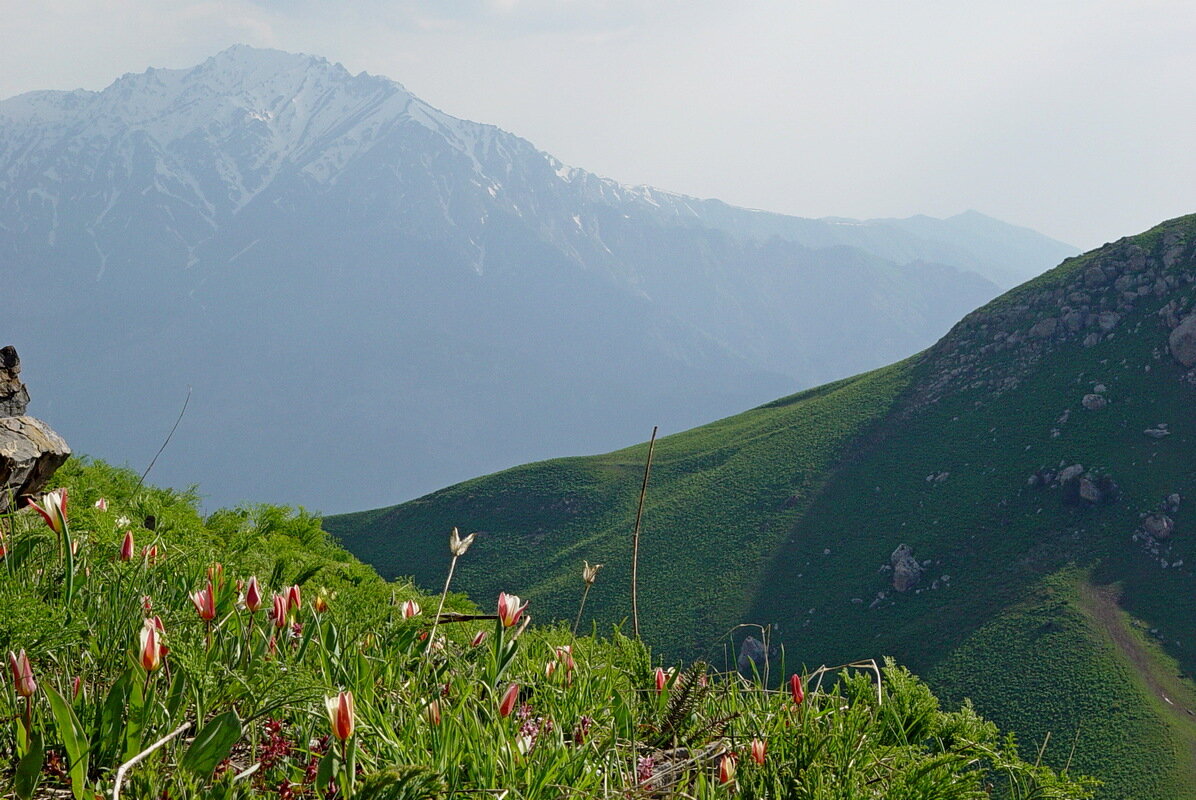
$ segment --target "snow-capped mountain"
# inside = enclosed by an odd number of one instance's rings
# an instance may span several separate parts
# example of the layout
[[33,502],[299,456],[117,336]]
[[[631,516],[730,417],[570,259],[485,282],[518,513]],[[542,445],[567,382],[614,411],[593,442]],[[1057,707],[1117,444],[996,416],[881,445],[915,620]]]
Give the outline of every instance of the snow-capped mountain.
[[195,397],[155,479],[198,478],[217,503],[257,497],[339,510],[392,501],[511,462],[610,447],[642,437],[654,422],[675,430],[811,384],[876,366],[924,347],[966,311],[1073,252],[1067,246],[971,212],[945,220],[808,220],[742,209],[645,187],[628,187],[563,164],[512,133],[448,116],[386,78],[349,72],[320,58],[236,46],[193,68],[126,75],[101,92],[34,92],[0,102],[0,264],[9,301],[2,337],[21,351],[38,409],[81,450],[112,460],[145,464],[192,384]]

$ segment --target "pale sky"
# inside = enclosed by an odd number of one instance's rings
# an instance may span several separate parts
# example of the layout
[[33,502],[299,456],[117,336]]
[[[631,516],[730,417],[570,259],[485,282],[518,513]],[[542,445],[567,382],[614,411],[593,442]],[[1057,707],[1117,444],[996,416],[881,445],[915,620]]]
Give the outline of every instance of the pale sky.
[[788,0],[323,0],[0,0],[0,98],[35,89],[101,89],[125,72],[192,66],[234,42],[308,53],[399,81],[422,99],[456,116],[501,126],[566,162],[615,179],[801,216],[946,216],[972,208],[1088,248],[1196,209],[1196,0]]

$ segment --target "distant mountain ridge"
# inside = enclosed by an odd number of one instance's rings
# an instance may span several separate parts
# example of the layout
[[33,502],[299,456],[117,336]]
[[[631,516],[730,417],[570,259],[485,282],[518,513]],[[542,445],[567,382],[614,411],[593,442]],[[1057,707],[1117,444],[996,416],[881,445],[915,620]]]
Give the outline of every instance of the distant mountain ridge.
[[[1075,251],[1046,237],[969,212],[946,220],[805,220],[619,183],[573,168],[501,129],[450,117],[386,78],[350,72],[321,58],[235,46],[188,70],[153,70],[124,76],[102,92],[33,92],[0,102],[0,265],[15,277],[9,336],[31,363],[46,365],[43,413],[82,451],[147,464],[190,384],[195,395],[171,452],[156,469],[161,483],[199,480],[219,504],[249,498],[308,503],[331,511],[377,504],[509,463],[631,442],[654,422],[677,430],[789,391],[879,365],[928,345],[963,313]],[[57,314],[42,314],[45,297],[53,297]],[[121,422],[130,412],[149,425]]]

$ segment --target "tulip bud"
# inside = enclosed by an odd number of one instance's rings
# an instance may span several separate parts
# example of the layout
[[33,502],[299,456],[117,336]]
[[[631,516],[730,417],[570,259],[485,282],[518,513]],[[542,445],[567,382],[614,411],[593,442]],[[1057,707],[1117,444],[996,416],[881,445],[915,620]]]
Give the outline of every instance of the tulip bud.
[[141,552],[144,560],[147,565],[152,565],[158,562],[160,554],[159,545],[156,543],[152,545],[143,547]]
[[217,562],[209,566],[207,570],[208,580],[209,584],[213,584],[217,587],[223,586],[224,580],[224,569],[222,563]]
[[433,700],[424,707],[424,716],[431,725],[438,726],[441,722],[441,711],[439,701]]
[[95,502],[94,507],[101,512],[106,512],[108,509],[108,503],[105,498],[101,497]]
[[312,606],[316,614],[321,614],[326,613],[329,607],[328,600],[328,591],[322,587],[314,600]]
[[162,648],[159,641],[159,623],[155,620],[146,620],[141,630],[140,637],[141,648],[140,655],[140,663],[147,673],[151,673],[159,668],[162,654]]
[[583,581],[586,585],[591,585],[595,582],[598,572],[605,565],[601,564],[590,565],[587,561],[583,561],[584,566],[582,575]]
[[473,533],[463,538],[460,537],[458,529],[454,527],[451,532],[449,544],[451,553],[455,557],[459,557],[465,554],[476,537],[477,533]]
[[336,697],[331,697],[324,699],[330,722],[332,733],[338,740],[344,741],[352,736],[355,723],[355,717],[353,696],[351,691],[340,691]]
[[758,765],[763,765],[765,762],[767,745],[766,742],[758,738],[754,738],[751,743],[751,756],[754,762]]
[[402,608],[402,615],[404,619],[410,619],[420,614],[421,608],[419,604],[411,599],[403,603]]
[[263,600],[259,584],[256,576],[252,576],[248,581],[244,596],[244,601],[246,609],[252,614],[261,608]]
[[573,671],[576,666],[572,653],[572,645],[566,645],[555,648],[555,653],[556,659],[562,663],[569,672]]
[[655,671],[655,684],[656,692],[659,694],[663,692],[666,686],[666,672],[658,666]]
[[119,556],[119,561],[128,561],[132,558],[135,551],[134,546],[134,539],[132,531],[126,531],[122,541]]
[[300,592],[300,587],[297,585],[292,585],[287,592],[287,603],[288,611],[295,612],[301,610],[302,604]]
[[803,701],[805,696],[800,676],[794,673],[790,680],[791,695],[795,705],[800,705]]
[[77,700],[82,690],[82,680],[81,676],[75,676],[72,680],[72,701]]
[[551,680],[558,666],[558,662],[555,660],[551,660],[546,663],[545,670],[545,677],[550,680]]
[[508,717],[514,709],[519,693],[519,685],[511,682],[501,699],[499,708],[499,712],[502,717]]
[[32,668],[24,649],[17,654],[9,651],[9,663],[13,678],[15,693],[20,696],[28,698],[37,690],[37,683],[33,675]]
[[282,628],[286,626],[288,605],[287,596],[280,594],[274,594],[272,597],[272,608],[269,614],[271,620],[276,628]]
[[54,533],[62,535],[67,523],[67,489],[63,487],[47,493],[43,496],[41,506],[29,498],[28,504],[43,517],[46,523]]
[[734,779],[737,765],[736,760],[736,756],[732,753],[726,753],[721,758],[719,764],[719,777],[720,783],[725,784],[731,783]]
[[488,634],[485,630],[479,630],[472,639],[470,645],[472,647],[476,647],[482,644],[483,641],[487,638]]
[[152,598],[148,595],[144,595],[141,600],[141,605],[144,613],[147,615],[152,612],[153,604]]
[[509,595],[504,592],[498,596],[497,613],[504,627],[511,627],[517,624],[525,609],[527,604],[520,605],[520,598],[515,595]]

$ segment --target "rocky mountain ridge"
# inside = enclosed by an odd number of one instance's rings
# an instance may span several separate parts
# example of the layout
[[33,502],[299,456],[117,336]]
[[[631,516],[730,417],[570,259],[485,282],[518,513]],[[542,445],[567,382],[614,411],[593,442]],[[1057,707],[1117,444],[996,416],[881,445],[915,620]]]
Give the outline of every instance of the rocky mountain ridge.
[[[605,449],[634,440],[655,423],[675,431],[799,388],[873,367],[931,344],[958,316],[1071,252],[1065,245],[970,212],[945,220],[802,220],[615,182],[563,164],[512,133],[446,115],[389,79],[350,72],[319,58],[237,46],[189,70],[154,70],[125,76],[101,92],[36,92],[0,102],[0,260],[22,279],[10,285],[12,339],[40,373],[48,416],[81,451],[144,468],[169,430],[189,386],[194,389],[186,416],[155,478],[182,487],[197,479],[216,505],[268,499],[332,511],[373,505],[523,460]],[[46,297],[54,298],[56,315],[40,313]]]

